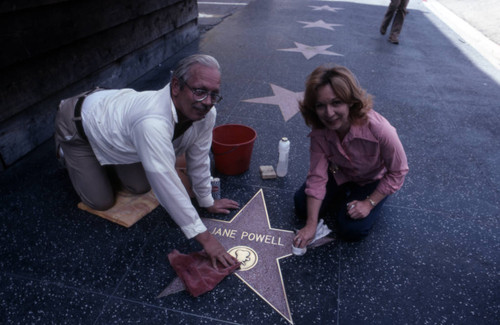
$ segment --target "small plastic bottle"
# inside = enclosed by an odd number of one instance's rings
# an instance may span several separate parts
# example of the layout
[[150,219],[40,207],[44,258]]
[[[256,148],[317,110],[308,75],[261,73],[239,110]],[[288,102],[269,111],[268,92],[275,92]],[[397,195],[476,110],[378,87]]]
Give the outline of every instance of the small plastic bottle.
[[214,200],[219,200],[221,199],[220,182],[220,178],[217,178],[211,177],[212,192],[212,196]]
[[290,146],[290,142],[287,137],[284,137],[280,140],[279,145],[279,156],[276,173],[278,177],[283,177],[287,174],[288,166],[289,154]]

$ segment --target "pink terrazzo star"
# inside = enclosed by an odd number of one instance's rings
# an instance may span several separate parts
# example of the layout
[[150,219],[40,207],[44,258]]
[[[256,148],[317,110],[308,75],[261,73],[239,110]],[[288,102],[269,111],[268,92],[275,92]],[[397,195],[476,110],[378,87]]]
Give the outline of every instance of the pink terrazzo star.
[[331,26],[344,26],[340,24],[335,24],[327,23],[322,20],[319,20],[315,22],[311,22],[299,21],[298,22],[306,25],[302,28],[322,28],[330,30],[336,30]]
[[278,105],[284,118],[285,122],[292,118],[295,114],[299,112],[299,100],[303,99],[304,92],[293,92],[291,91],[273,84],[270,84],[274,94],[274,96],[263,97],[243,100],[243,102],[257,103],[266,104]]
[[[273,228],[271,226],[262,188],[260,189],[248,203],[229,221],[206,218],[202,218],[203,222],[215,238],[241,263],[239,268],[234,274],[289,322],[293,323],[281,272],[279,261],[284,258],[292,256],[292,243],[295,235],[293,231]],[[163,297],[184,290],[185,286],[180,278],[176,277],[162,292],[158,297]]]
[[345,8],[339,8],[331,7],[327,5],[323,5],[325,6],[308,6],[312,8],[313,8],[314,11],[323,11],[323,10],[332,12],[336,12],[340,10],[342,10]]
[[307,60],[319,54],[328,55],[338,56],[342,56],[344,55],[334,52],[333,52],[326,50],[332,46],[333,45],[326,45],[312,46],[303,44],[296,42],[294,42],[297,47],[296,48],[282,49],[278,49],[278,51],[301,52]]
[[240,211],[233,219],[227,222],[214,219],[203,218],[202,220],[209,230],[233,256],[241,262],[240,269],[234,273],[256,293],[291,323],[293,323],[279,264],[279,260],[292,255],[291,245],[295,236],[293,231],[271,228],[262,188],[254,196]]

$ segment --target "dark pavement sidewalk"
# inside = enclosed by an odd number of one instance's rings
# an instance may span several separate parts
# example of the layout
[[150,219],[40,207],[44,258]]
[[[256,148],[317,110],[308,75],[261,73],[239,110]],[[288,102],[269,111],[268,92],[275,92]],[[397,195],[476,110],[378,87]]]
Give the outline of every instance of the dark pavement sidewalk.
[[[279,261],[292,321],[296,324],[497,324],[500,317],[500,141],[500,95],[499,72],[469,44],[453,40],[454,32],[434,15],[422,1],[411,1],[399,46],[391,44],[377,31],[388,1],[343,1],[253,0],[212,28],[173,58],[130,86],[137,89],[160,89],[168,80],[170,70],[177,59],[200,51],[215,56],[222,66],[224,100],[218,106],[217,124],[236,123],[250,126],[258,131],[249,171],[239,176],[225,176],[215,172],[222,180],[222,195],[235,199],[243,206],[262,188],[272,228],[291,230],[296,226],[293,208],[293,193],[304,182],[308,168],[308,128],[288,99],[303,91],[305,78],[316,67],[327,62],[347,66],[356,74],[360,82],[375,98],[375,108],[396,127],[408,157],[410,170],[402,189],[388,199],[370,236],[360,243],[348,243],[337,239],[300,257],[291,256]],[[17,164],[0,175],[0,323],[5,324],[289,324],[286,319],[236,276],[228,276],[212,291],[195,299],[183,292],[159,299],[155,297],[176,277],[165,256],[174,248],[184,253],[201,249],[193,240],[188,242],[161,206],[128,229],[77,209],[78,199],[65,172],[56,162],[52,140],[48,141]],[[285,178],[263,181],[259,175],[259,165],[276,165],[278,141],[283,135],[291,140],[289,173]],[[321,20],[330,28],[307,27]]]

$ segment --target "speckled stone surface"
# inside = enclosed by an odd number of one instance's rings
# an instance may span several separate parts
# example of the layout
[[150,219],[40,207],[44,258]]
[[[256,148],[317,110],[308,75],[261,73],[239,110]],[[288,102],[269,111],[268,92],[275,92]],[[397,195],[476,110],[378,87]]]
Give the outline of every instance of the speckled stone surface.
[[[419,1],[412,1],[398,47],[377,32],[388,1],[331,2],[288,0],[253,0],[207,32],[196,42],[131,86],[140,90],[162,88],[168,79],[170,69],[179,58],[198,52],[214,55],[222,66],[224,99],[218,106],[217,124],[238,123],[250,126],[257,131],[250,167],[243,175],[225,176],[214,170],[214,175],[221,178],[222,196],[237,200],[243,206],[262,188],[272,228],[291,230],[298,226],[293,209],[293,193],[304,182],[308,168],[308,129],[299,113],[285,120],[279,105],[245,100],[273,96],[272,84],[294,93],[303,91],[305,78],[318,65],[328,62],[347,66],[354,71],[361,83],[375,98],[375,109],[384,115],[397,129],[408,156],[410,170],[403,189],[388,199],[370,235],[363,242],[349,243],[338,240],[309,251],[302,257],[291,256],[279,261],[292,320],[298,324],[497,324],[500,317],[500,134],[500,75],[467,44],[462,42]],[[65,172],[55,160],[53,142],[49,141],[0,175],[0,324],[289,324],[287,320],[234,275],[227,277],[212,291],[195,299],[183,291],[160,299],[155,297],[176,277],[166,258],[173,248],[185,253],[202,249],[195,241],[186,239],[161,206],[128,229],[77,209],[78,199]],[[286,177],[264,180],[260,178],[259,165],[277,165],[279,139],[285,135],[291,142],[289,171]],[[312,46],[332,45],[327,49],[343,56],[318,54],[308,59],[302,53],[278,50],[296,47],[295,42]],[[333,30],[322,28],[305,28],[303,22],[319,21],[338,25]],[[238,211],[226,216],[214,216],[200,210],[201,217],[231,220]],[[342,9],[335,12],[311,8],[324,5]]]

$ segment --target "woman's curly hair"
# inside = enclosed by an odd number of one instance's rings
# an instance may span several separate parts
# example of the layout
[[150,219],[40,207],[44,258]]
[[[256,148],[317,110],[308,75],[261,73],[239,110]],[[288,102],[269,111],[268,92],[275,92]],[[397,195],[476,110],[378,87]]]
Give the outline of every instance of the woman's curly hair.
[[372,96],[363,89],[354,75],[350,70],[342,66],[335,66],[331,67],[325,66],[320,66],[313,71],[308,77],[306,81],[306,88],[304,98],[299,104],[299,108],[301,113],[304,118],[307,125],[313,128],[323,128],[325,127],[319,118],[316,112],[317,96],[318,89],[326,85],[330,85],[335,95],[343,102],[349,106],[349,118],[352,123],[362,123],[367,120],[367,113],[372,107],[373,103]]

